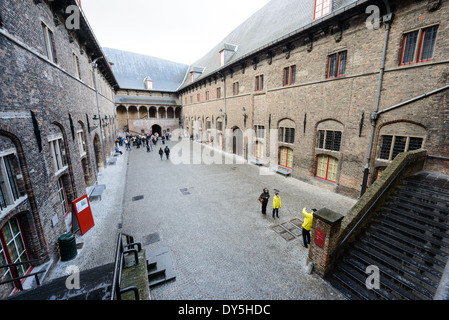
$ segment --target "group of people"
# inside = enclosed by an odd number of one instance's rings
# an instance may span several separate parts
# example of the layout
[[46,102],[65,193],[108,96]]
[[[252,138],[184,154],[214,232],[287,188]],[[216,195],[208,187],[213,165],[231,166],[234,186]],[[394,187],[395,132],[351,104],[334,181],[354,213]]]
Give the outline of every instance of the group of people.
[[[318,210],[314,209],[309,213],[306,208],[303,208],[302,212],[304,219],[302,226],[303,245],[306,249],[310,243],[310,231],[312,226],[313,220],[313,214]],[[273,198],[273,205],[272,218],[279,218],[279,210],[281,207],[281,198],[279,194],[279,191],[275,189],[275,194]],[[261,194],[258,199],[262,205],[262,214],[266,214],[267,207],[270,196],[268,188],[264,188]]]
[[125,138],[119,136],[116,141],[116,146],[121,146],[125,145],[127,151],[131,151],[131,145],[136,146],[137,149],[144,145],[146,146],[147,152],[151,152],[153,150],[153,146],[156,146],[160,138],[165,146],[166,141],[170,140],[171,134],[167,132],[165,135],[160,135],[156,132],[153,134],[147,133],[140,135],[131,135],[127,133]]
[[[157,132],[153,134],[150,133],[141,135],[130,135],[128,132],[125,139],[120,136],[117,138],[115,151],[122,154],[118,147],[125,145],[127,151],[131,151],[131,145],[136,146],[138,150],[142,145],[145,145],[147,152],[153,151],[153,146],[156,146],[159,139],[159,135]],[[166,159],[169,159],[170,150],[167,144],[164,149],[160,148],[158,152],[162,161],[163,155],[166,154]],[[169,140],[171,135],[167,133],[166,136],[162,135],[162,143],[165,145],[166,140]]]

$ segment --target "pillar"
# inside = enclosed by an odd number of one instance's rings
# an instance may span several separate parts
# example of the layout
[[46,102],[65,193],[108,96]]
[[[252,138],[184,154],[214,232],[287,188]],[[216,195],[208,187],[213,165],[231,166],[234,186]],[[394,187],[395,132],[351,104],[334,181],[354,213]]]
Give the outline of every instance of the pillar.
[[314,271],[322,277],[325,277],[332,268],[333,264],[333,260],[330,256],[336,248],[338,244],[337,242],[340,232],[342,220],[344,216],[326,208],[322,208],[314,213],[314,218],[312,226],[312,233],[311,235],[312,239],[309,251],[308,263],[313,262]]

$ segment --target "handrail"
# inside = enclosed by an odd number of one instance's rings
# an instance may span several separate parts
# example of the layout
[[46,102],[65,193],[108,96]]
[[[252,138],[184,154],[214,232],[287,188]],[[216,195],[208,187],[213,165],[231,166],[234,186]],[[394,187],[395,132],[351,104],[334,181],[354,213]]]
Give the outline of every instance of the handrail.
[[[6,284],[12,282],[16,282],[19,290],[22,291],[24,290],[23,286],[21,281],[17,281],[19,280],[34,276],[36,281],[37,286],[40,286],[40,281],[38,275],[46,272],[46,270],[42,270],[37,272],[28,274],[21,276],[15,277],[9,280],[4,281],[0,282],[0,285]],[[2,268],[11,268],[11,266],[14,270],[14,275],[18,274],[17,270],[17,266],[23,265],[26,264],[31,264],[39,261],[43,259],[42,258],[10,264],[0,266],[0,270]]]
[[[127,288],[121,289],[121,281],[123,268],[125,263],[124,259],[126,254],[134,253],[135,261],[136,266],[139,264],[138,255],[142,248],[141,243],[136,243],[132,237],[121,232],[118,237],[116,253],[114,270],[113,281],[111,292],[111,300],[114,300],[114,296],[116,295],[118,300],[121,300],[121,295],[132,290],[134,293],[136,300],[140,300],[139,295],[138,288],[135,286],[131,286]],[[123,237],[126,237],[127,244],[123,244]],[[137,249],[133,248],[137,245]],[[125,250],[125,247],[129,249]]]
[[352,234],[353,232],[359,225],[366,216],[377,203],[378,201],[389,188],[392,184],[394,182],[395,182],[398,177],[402,172],[408,165],[411,161],[416,161],[416,159],[410,159],[405,162],[400,169],[393,178],[388,184],[382,191],[362,216],[352,228],[345,237],[340,243],[337,247],[330,255],[330,257],[333,257],[336,253],[343,245],[346,241]]

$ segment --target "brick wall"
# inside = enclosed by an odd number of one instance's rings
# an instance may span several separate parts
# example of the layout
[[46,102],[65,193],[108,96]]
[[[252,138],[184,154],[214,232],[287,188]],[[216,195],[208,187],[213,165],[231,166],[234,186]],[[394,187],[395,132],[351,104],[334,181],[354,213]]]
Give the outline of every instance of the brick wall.
[[[86,194],[86,185],[91,185],[95,182],[98,172],[96,157],[101,156],[101,150],[95,150],[93,141],[101,135],[98,123],[93,120],[93,116],[98,114],[95,90],[92,80],[92,60],[85,48],[76,37],[73,42],[69,40],[69,34],[64,24],[55,25],[50,7],[45,1],[37,5],[31,0],[16,1],[6,0],[0,3],[2,26],[0,30],[0,72],[2,79],[0,90],[0,135],[10,140],[15,146],[26,185],[27,199],[19,205],[2,211],[0,215],[0,229],[10,218],[17,217],[21,223],[29,254],[31,259],[58,257],[57,238],[66,232],[64,217],[60,210],[57,181],[61,178],[64,183],[64,188],[68,202]],[[98,71],[97,75],[100,91],[100,108],[102,117],[108,115],[111,120],[106,120],[105,134],[106,156],[112,150],[115,138],[115,124],[114,91],[102,73]],[[50,153],[49,139],[57,133],[62,136],[68,166],[62,171],[55,171]],[[49,61],[45,55],[41,22],[46,24],[53,32],[57,58],[56,64]],[[35,114],[42,142],[42,150],[39,149],[30,110]],[[84,132],[86,153],[80,154],[77,136],[78,131]],[[81,78],[77,75],[73,55],[78,55]],[[53,226],[52,219],[58,222]]]
[[[267,59],[265,50],[255,55],[259,61],[255,67],[250,56],[245,62],[246,67],[242,71],[241,62],[233,66],[232,75],[229,69],[222,70],[227,77],[224,83],[219,77],[217,81],[206,79],[181,90],[180,95],[186,119],[213,117],[217,118],[224,106],[223,87],[226,82],[226,108],[228,120],[227,127],[244,129],[242,107],[249,111],[246,128],[251,128],[255,125],[264,125],[266,130],[276,128],[283,119],[289,119],[295,122],[295,143],[289,146],[293,149],[293,177],[354,197],[359,197],[369,144],[371,128],[370,115],[374,110],[385,32],[385,24],[378,30],[365,28],[366,15],[361,14],[338,21],[342,27],[342,38],[336,37],[328,26],[313,33],[312,51],[304,43],[305,34],[291,40],[294,48],[288,56],[281,46],[271,49],[274,54],[272,60]],[[380,99],[379,111],[446,85],[449,72],[449,61],[447,57],[449,50],[449,26],[446,18],[449,12],[449,1],[442,1],[438,10],[428,11],[427,1],[408,3],[401,1],[389,1],[396,10],[389,38],[385,71]],[[382,130],[388,124],[393,131],[400,132],[403,124],[414,124],[417,132],[412,131],[407,133],[421,135],[424,128],[425,148],[432,154],[448,157],[447,142],[447,100],[449,91],[444,91],[380,115],[376,127],[370,164],[371,170],[370,183],[374,180],[378,167],[387,166],[388,162],[378,162]],[[433,25],[439,25],[434,57],[431,61],[400,66],[404,33]],[[317,127],[329,124],[331,119],[342,126],[341,151],[324,151],[317,148]],[[339,160],[336,182],[325,181],[316,177],[318,154],[328,154]],[[342,51],[348,51],[345,77],[327,79],[328,56]],[[287,87],[283,87],[283,69],[296,64],[296,84]],[[255,77],[264,74],[264,89],[259,92],[255,92]],[[278,139],[268,134],[266,144],[268,153],[277,158],[277,150],[270,150],[270,139]],[[239,82],[240,92],[238,96],[232,96],[232,84]],[[432,169],[448,173],[448,167],[441,163]],[[221,87],[222,97],[218,100],[215,95],[216,87]],[[205,91],[210,91],[210,101],[204,101]],[[199,93],[201,101],[196,100]]]

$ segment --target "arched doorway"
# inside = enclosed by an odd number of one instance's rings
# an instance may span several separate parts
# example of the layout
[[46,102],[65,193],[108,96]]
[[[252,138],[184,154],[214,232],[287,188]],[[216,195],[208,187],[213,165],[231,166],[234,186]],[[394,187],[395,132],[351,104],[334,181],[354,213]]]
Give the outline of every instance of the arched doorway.
[[233,131],[233,154],[240,155],[238,156],[243,156],[243,134],[241,130],[242,129],[236,128]]
[[152,134],[155,134],[157,132],[159,135],[160,137],[162,134],[162,130],[160,126],[158,125],[153,125],[152,128]]

